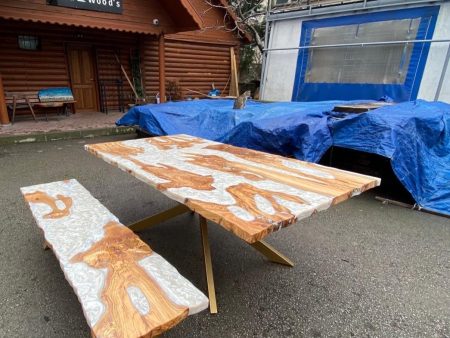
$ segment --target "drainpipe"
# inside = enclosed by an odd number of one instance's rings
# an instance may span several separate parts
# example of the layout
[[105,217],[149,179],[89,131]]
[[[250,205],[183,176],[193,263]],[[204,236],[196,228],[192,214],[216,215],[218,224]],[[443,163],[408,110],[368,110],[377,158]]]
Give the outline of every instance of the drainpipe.
[[162,103],[166,102],[166,90],[165,81],[166,83],[165,76],[165,41],[164,34],[159,35],[159,88],[160,102]]
[[3,125],[9,125],[10,123],[9,117],[8,116],[6,104],[5,100],[5,96],[4,91],[2,79],[2,75],[0,72],[0,123]]

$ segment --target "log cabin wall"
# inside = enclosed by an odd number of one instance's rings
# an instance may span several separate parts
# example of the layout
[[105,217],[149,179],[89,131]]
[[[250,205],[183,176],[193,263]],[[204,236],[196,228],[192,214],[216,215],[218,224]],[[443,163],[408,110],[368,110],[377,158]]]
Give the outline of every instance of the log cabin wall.
[[[237,45],[204,43],[195,41],[175,40],[166,39],[165,44],[165,66],[166,82],[169,80],[178,80],[181,87],[183,97],[204,98],[203,95],[188,91],[189,89],[201,92],[206,95],[211,89],[211,83],[225,95],[229,95],[231,67],[230,58],[230,47]],[[155,96],[159,91],[159,66],[158,41],[148,40],[143,45],[142,71],[145,90],[149,102],[153,102]]]
[[[118,110],[119,103],[117,81],[122,81],[124,103],[132,102],[132,92],[123,75],[114,55],[116,52],[127,73],[131,75],[130,62],[130,53],[140,49],[141,41],[153,41],[157,36],[125,33],[91,29],[77,29],[54,25],[31,23],[22,23],[0,19],[0,71],[3,75],[3,79],[5,91],[37,91],[43,88],[52,87],[71,87],[71,82],[67,56],[67,46],[86,46],[91,49],[96,69],[96,80],[97,90],[100,95],[100,85],[104,83],[108,109]],[[41,45],[38,51],[21,50],[18,46],[18,35],[31,35],[39,37]]]
[[[129,103],[132,93],[114,57],[114,52],[119,54],[120,62],[130,76],[130,54],[138,49],[141,59],[141,71],[144,90],[150,103],[159,90],[159,69],[158,36],[154,34],[145,34],[131,33],[135,29],[143,33],[149,33],[147,25],[156,14],[147,10],[137,11],[138,6],[153,8],[156,2],[145,0],[124,0],[124,14],[120,16],[114,14],[85,11],[45,5],[45,0],[18,1],[4,0],[0,6],[0,17],[9,17],[15,20],[0,19],[0,71],[3,75],[5,91],[35,91],[48,87],[64,87],[71,86],[70,72],[67,57],[67,47],[73,45],[89,46],[92,50],[95,66],[97,93],[98,98],[102,94],[101,84],[106,91],[106,104],[109,109],[116,110],[120,104],[116,79],[123,81],[123,96],[125,103]],[[182,87],[184,96],[201,97],[203,96],[187,91],[188,88],[207,94],[213,84],[226,95],[229,91],[231,66],[230,59],[230,47],[237,47],[241,41],[234,33],[222,29],[224,14],[223,10],[216,8],[209,9],[204,0],[189,0],[202,20],[205,29],[173,34],[166,34],[165,47],[166,62],[165,73],[166,80],[177,79]],[[17,35],[33,35],[40,37],[41,47],[36,51],[21,50],[18,46]],[[172,24],[168,17],[162,24],[162,28]],[[86,28],[78,25],[103,27],[107,29]],[[50,23],[66,20],[64,25]],[[110,31],[123,29],[131,32]],[[102,108],[99,101],[98,110]]]
[[189,89],[201,92],[207,94],[212,88],[212,82],[223,94],[228,95],[230,83],[231,66],[230,57],[230,47],[227,45],[223,45],[195,42],[190,42],[179,40],[166,40],[166,46],[165,50],[166,58],[166,79],[177,79],[182,87],[183,96],[200,97],[198,94],[187,90]]
[[[195,97],[200,98],[204,96],[186,90],[190,89],[207,94],[211,89],[212,82],[225,95],[229,94],[231,68],[230,55],[230,47],[234,47],[237,54],[242,40],[235,33],[224,28],[224,10],[220,8],[211,8],[205,0],[190,0],[203,22],[204,29],[165,35],[165,66],[166,80],[178,80],[182,88],[182,97]],[[144,49],[145,86],[147,95],[154,96],[159,90],[158,83],[154,81],[158,76],[158,62],[157,41],[146,45]]]
[[[230,54],[230,47],[236,47],[236,41],[232,44],[221,44],[205,42],[181,40],[176,40],[172,37],[165,40],[165,71],[166,83],[170,80],[178,80],[181,87],[183,97],[204,98],[203,95],[188,91],[189,89],[201,92],[206,95],[211,89],[212,82],[224,95],[229,95],[231,69]],[[143,45],[142,69],[145,92],[148,99],[152,102],[159,91],[159,66],[158,41],[147,40]]]
[[[19,20],[73,26],[115,30],[136,33],[155,34],[177,32],[179,27],[192,27],[191,30],[195,30],[199,27],[193,20],[187,11],[182,12],[183,6],[182,1],[171,1],[171,6],[168,8],[167,0],[154,1],[144,0],[122,0],[122,6],[123,10],[122,14],[109,13],[87,10],[81,10],[57,6],[48,5],[46,0],[2,0],[0,6],[0,16],[5,19]],[[171,13],[179,13],[175,22]],[[152,22],[156,18],[160,21],[156,27]]]

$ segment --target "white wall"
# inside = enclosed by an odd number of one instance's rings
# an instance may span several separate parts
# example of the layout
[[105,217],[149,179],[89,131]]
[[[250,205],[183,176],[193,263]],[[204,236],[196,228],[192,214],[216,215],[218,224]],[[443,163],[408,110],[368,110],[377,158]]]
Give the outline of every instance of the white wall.
[[[263,90],[262,97],[264,100],[277,101],[291,101],[298,55],[298,50],[290,50],[286,51],[277,51],[269,52],[266,61],[266,79]],[[298,47],[300,42],[301,26],[301,19],[278,21],[273,24],[269,41],[269,48]]]
[[[262,96],[263,100],[280,101],[291,101],[298,55],[298,50],[290,50],[288,51],[274,51],[268,53],[266,64],[266,76]],[[436,43],[431,46],[418,94],[418,98],[432,101],[435,97],[436,92],[449,45],[448,43]],[[274,22],[269,41],[269,48],[298,47],[300,40],[302,20],[298,19]],[[434,34],[433,39],[450,39],[450,2],[444,2],[441,6]],[[450,63],[443,84],[439,100],[450,103]]]
[[[435,97],[447,53],[449,47],[449,43],[434,43],[431,46],[421,83],[419,91],[418,98],[433,101]],[[450,39],[450,2],[446,2],[441,5],[437,22],[433,37],[433,39]],[[446,72],[446,73],[441,91],[438,100],[450,103],[450,63]]]

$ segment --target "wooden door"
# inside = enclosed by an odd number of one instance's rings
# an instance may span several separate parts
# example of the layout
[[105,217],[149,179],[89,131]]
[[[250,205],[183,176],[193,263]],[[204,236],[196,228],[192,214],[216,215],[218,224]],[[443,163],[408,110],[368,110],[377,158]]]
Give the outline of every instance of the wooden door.
[[94,112],[98,111],[98,105],[94,66],[91,49],[87,48],[73,48],[68,48],[68,57],[73,95],[76,101],[75,108],[77,112]]

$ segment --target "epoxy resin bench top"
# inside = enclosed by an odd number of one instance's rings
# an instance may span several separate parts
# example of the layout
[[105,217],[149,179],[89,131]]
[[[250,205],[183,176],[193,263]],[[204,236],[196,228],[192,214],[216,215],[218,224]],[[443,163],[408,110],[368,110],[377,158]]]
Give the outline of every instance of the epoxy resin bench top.
[[185,135],[176,135],[107,143],[86,145],[87,150],[109,163],[117,166],[159,190],[171,198],[184,204],[204,217],[220,224],[246,241],[251,243],[260,240],[271,232],[293,223],[299,219],[307,217],[317,211],[322,210],[380,184],[380,179],[270,154],[223,144]]
[[29,205],[38,225],[43,231],[46,240],[53,250],[68,281],[74,289],[82,306],[87,321],[95,337],[132,337],[153,336],[171,328],[187,316],[207,308],[208,299],[163,258],[154,252],[131,231],[126,227],[83,187],[75,179],[21,188],[22,193]]

